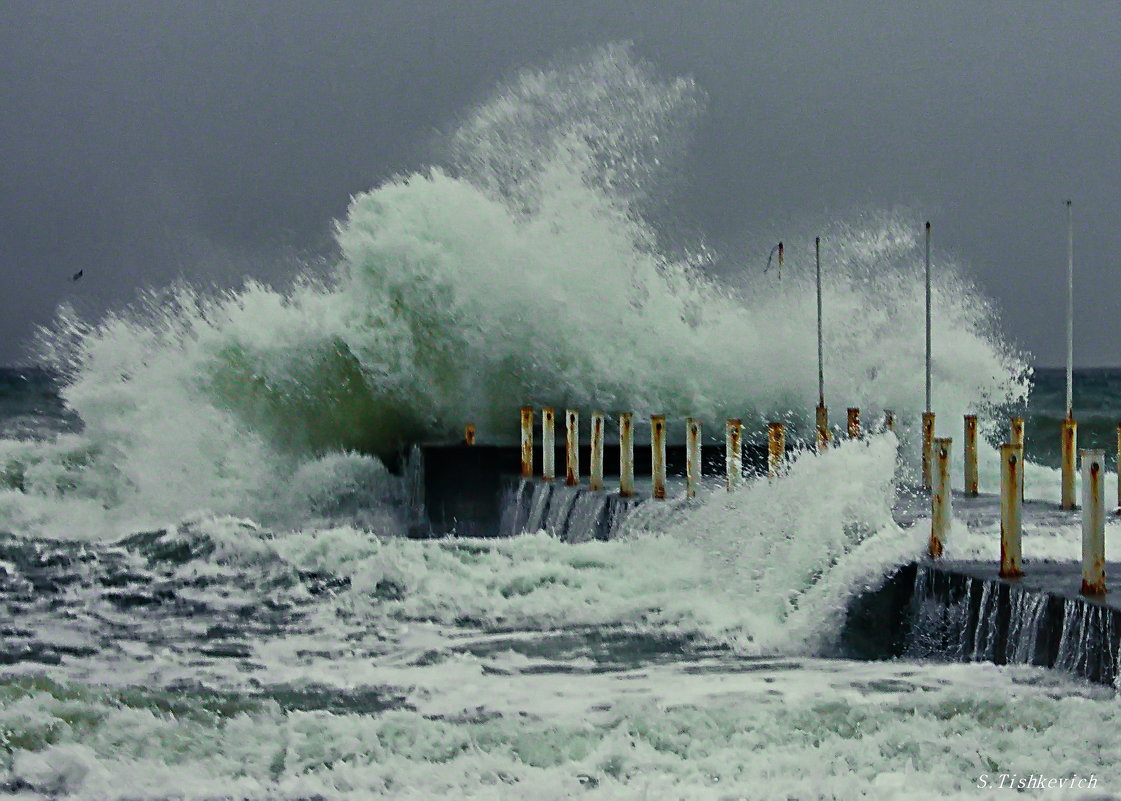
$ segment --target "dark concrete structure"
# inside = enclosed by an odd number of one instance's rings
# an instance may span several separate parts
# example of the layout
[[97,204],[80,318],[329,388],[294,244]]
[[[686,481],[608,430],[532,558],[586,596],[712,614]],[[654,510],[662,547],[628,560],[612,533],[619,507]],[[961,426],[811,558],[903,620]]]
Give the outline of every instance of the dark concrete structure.
[[[999,565],[981,562],[926,561],[902,567],[878,589],[863,595],[852,603],[838,643],[843,656],[864,659],[907,657],[1034,665],[1064,670],[1094,682],[1114,684],[1118,677],[1121,639],[1121,593],[1115,592],[1098,598],[1079,595],[1081,575],[1079,563],[1038,563],[1026,565],[1024,577],[1010,580],[998,577]],[[1109,563],[1106,571],[1121,577],[1121,563]]]
[[[422,447],[424,500],[432,535],[452,533],[467,536],[499,536],[502,498],[506,481],[520,473],[520,448],[513,446],[454,444],[428,444]],[[766,472],[766,444],[745,443],[743,450],[743,467],[745,474],[761,474]],[[723,445],[704,445],[702,449],[702,475],[723,475],[725,470],[725,449]],[[668,476],[684,476],[686,469],[686,449],[684,445],[669,445],[666,450]],[[634,445],[635,476],[650,476],[652,454],[648,443]],[[619,445],[604,444],[604,475],[609,478],[618,476]],[[590,446],[585,442],[580,449],[580,464],[586,467],[590,462]],[[563,439],[555,452],[555,465],[565,465]],[[541,446],[537,443],[534,450],[535,469],[539,470],[542,463]],[[563,475],[555,480],[564,483]]]

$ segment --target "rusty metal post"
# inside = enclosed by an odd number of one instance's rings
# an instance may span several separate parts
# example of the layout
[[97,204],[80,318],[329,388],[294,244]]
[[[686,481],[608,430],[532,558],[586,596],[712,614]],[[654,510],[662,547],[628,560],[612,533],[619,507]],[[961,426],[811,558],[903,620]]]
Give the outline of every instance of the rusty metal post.
[[604,411],[593,411],[591,417],[590,485],[591,490],[602,490],[604,486],[603,476],[604,472]]
[[726,424],[726,487],[729,492],[734,490],[742,481],[742,421],[738,419],[729,419]]
[[785,455],[785,431],[784,424],[780,422],[771,422],[768,426],[768,472],[771,479],[775,478],[783,471]]
[[883,426],[883,430],[888,431],[895,432],[895,411],[890,409],[884,409]]
[[[1024,428],[1024,419],[1019,417],[1014,417],[1010,419],[1010,444],[1016,445],[1020,445],[1022,449],[1021,458],[1026,461],[1026,452]],[[1024,498],[1024,475],[1026,471],[1026,467],[1020,471],[1019,476],[1020,485],[1019,492],[1022,501]]]
[[1010,419],[1010,444],[1024,446],[1024,419],[1019,417],[1014,417]]
[[687,418],[686,423],[686,442],[687,460],[686,465],[687,497],[692,498],[696,497],[698,487],[700,483],[702,470],[701,451],[701,423],[694,418]]
[[966,496],[976,497],[979,493],[978,449],[977,440],[977,415],[964,415],[964,433],[965,437],[964,452],[964,492]]
[[566,485],[575,486],[579,484],[579,439],[578,424],[579,416],[577,410],[567,409],[566,414]]
[[520,423],[521,431],[521,474],[523,478],[531,478],[533,474],[533,431],[534,411],[532,406],[522,406],[521,411],[521,419]]
[[949,532],[952,520],[952,502],[950,472],[952,438],[935,438],[932,443],[933,468],[932,499],[932,523],[928,554],[934,559],[942,556],[944,543]]
[[555,479],[555,410],[551,407],[543,407],[542,412],[542,478],[546,481],[551,481]]
[[1104,450],[1081,450],[1082,481],[1082,578],[1081,593],[1085,595],[1105,595],[1105,575]]
[[1061,424],[1061,509],[1076,509],[1075,492],[1075,461],[1077,442],[1077,425],[1072,416],[1068,416]]
[[859,439],[861,435],[860,414],[859,408],[851,407],[847,409],[847,433],[849,439]]
[[619,493],[621,497],[632,497],[634,493],[634,464],[633,441],[633,413],[627,412],[619,415],[620,442],[620,478]]
[[665,415],[651,415],[651,432],[652,496],[656,499],[664,499],[666,495],[666,458]]
[[935,418],[934,413],[929,411],[922,414],[922,475],[923,489],[932,490],[932,453],[935,424]]
[[828,420],[828,411],[824,403],[819,403],[816,409],[816,436],[817,452],[820,453],[824,451],[828,448],[831,437]]
[[476,443],[476,429],[475,424],[471,423],[465,425],[464,444],[468,446],[474,446]]
[[1001,520],[1000,537],[1001,557],[1000,576],[1004,578],[1015,578],[1023,575],[1021,563],[1022,519],[1022,501],[1020,490],[1023,467],[1022,445],[1014,444],[1002,444],[1000,448],[1001,466]]

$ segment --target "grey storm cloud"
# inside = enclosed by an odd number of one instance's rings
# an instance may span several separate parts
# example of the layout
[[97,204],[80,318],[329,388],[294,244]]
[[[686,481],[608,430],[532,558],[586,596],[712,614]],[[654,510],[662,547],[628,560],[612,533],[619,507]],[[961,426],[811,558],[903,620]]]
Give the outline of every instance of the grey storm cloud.
[[33,328],[64,301],[89,314],[124,304],[143,286],[161,286],[180,278],[226,286],[248,275],[276,279],[310,256],[329,252],[332,219],[341,216],[351,195],[426,160],[431,143],[504,77],[573,49],[624,40],[666,75],[690,75],[710,98],[671,207],[681,224],[715,243],[733,243],[744,229],[781,230],[783,220],[902,205],[934,221],[938,247],[955,255],[999,306],[1007,335],[1043,364],[1060,364],[1064,354],[1065,264],[1064,199],[1073,198],[1076,224],[1077,363],[1121,365],[1114,329],[1121,307],[1116,255],[1121,249],[1121,81],[1121,15],[1114,4],[931,3],[925,4],[688,2],[545,2],[530,0],[379,3],[244,0],[238,3],[39,1],[0,6],[0,235],[0,362],[24,359]]

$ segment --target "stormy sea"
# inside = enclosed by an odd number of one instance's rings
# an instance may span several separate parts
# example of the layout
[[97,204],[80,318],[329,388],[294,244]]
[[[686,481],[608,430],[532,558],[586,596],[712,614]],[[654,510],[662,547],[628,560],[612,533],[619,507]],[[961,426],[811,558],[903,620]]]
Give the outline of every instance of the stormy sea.
[[[96,320],[63,307],[30,347],[26,365],[0,370],[0,792],[25,799],[973,799],[1004,776],[1063,778],[1047,798],[1116,798],[1121,792],[1121,712],[1114,690],[1054,670],[929,653],[878,662],[851,659],[837,639],[851,601],[924,553],[929,521],[900,526],[891,512],[900,488],[914,482],[923,394],[922,221],[904,211],[868,211],[833,220],[777,221],[730,253],[669,236],[660,199],[706,100],[691,80],[662,76],[618,46],[512,77],[443,137],[429,164],[353,196],[328,267],[311,266],[281,286],[247,280],[237,291],[211,291],[184,283],[151,292]],[[895,410],[898,430],[799,454],[781,479],[749,478],[732,493],[711,476],[696,499],[643,504],[607,539],[572,543],[544,529],[505,537],[423,536],[424,510],[415,488],[422,442],[455,440],[473,422],[483,443],[516,445],[522,404],[699,418],[711,439],[732,416],[756,433],[771,419],[786,420],[792,441],[810,438],[817,395],[813,236],[823,237],[826,395],[838,418],[846,406]],[[934,407],[941,421],[981,415],[981,485],[993,493],[1009,414],[1027,419],[1027,497],[1055,500],[1064,373],[1041,369],[1002,335],[998,313],[955,260],[939,253],[934,292]],[[1121,370],[1077,371],[1074,375],[1081,445],[1114,451]],[[946,545],[949,556],[996,559],[997,532],[958,527]],[[1074,524],[1024,548],[1027,558],[1078,559],[1081,533]],[[765,262],[779,237],[789,242],[781,276]]]

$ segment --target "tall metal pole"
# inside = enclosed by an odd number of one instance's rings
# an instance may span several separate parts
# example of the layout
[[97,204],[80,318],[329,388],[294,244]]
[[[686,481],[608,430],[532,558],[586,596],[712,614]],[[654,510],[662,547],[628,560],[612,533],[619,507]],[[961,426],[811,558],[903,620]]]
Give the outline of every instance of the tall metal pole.
[[816,435],[817,451],[820,453],[829,447],[830,433],[828,422],[828,412],[824,402],[823,345],[823,310],[820,255],[820,237],[815,237],[815,248],[817,309],[818,386],[819,390],[819,402],[816,409]]
[[824,384],[823,361],[823,329],[822,292],[820,250],[820,237],[815,237],[815,244],[817,311],[817,345],[818,369],[819,407],[824,407]]
[[925,330],[926,340],[925,363],[925,411],[929,413],[932,409],[931,390],[931,356],[932,348],[931,325],[931,267],[930,256],[931,226],[928,220],[925,226]]
[[922,482],[925,489],[932,490],[934,486],[933,466],[934,452],[934,414],[932,410],[931,374],[932,348],[931,321],[931,275],[930,248],[931,226],[928,220],[925,225],[925,411],[922,416]]
[[1077,426],[1073,414],[1073,235],[1071,201],[1066,202],[1067,210],[1068,234],[1068,264],[1067,327],[1066,396],[1067,414],[1061,425],[1061,495],[1060,506],[1064,509],[1074,509],[1076,505],[1075,492],[1076,471],[1075,464],[1077,452]]
[[1068,276],[1066,346],[1067,344],[1066,361],[1066,406],[1068,419],[1073,419],[1073,385],[1072,381],[1073,345],[1073,239],[1072,216],[1072,204],[1070,200],[1066,201],[1067,212],[1068,234]]

